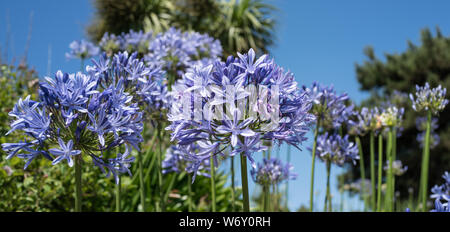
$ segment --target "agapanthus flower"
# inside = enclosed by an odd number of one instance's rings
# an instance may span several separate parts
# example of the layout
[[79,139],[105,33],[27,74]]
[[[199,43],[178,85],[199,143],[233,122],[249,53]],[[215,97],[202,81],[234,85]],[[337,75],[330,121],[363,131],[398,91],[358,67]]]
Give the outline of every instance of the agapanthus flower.
[[258,163],[257,168],[251,170],[251,174],[254,181],[256,183],[263,186],[268,185],[275,185],[288,180],[295,180],[298,175],[292,172],[293,166],[288,163],[284,164],[280,159],[273,158],[269,159],[264,158],[262,163]]
[[444,178],[445,182],[444,184],[437,186],[439,185],[435,185],[431,190],[432,194],[430,197],[434,199],[435,198],[440,200],[444,199],[448,201],[449,199],[450,201],[450,173],[446,171],[442,177]]
[[142,58],[148,51],[150,42],[153,38],[153,33],[151,32],[135,31],[131,29],[128,33],[121,33],[120,35],[110,34],[107,32],[104,34],[99,44],[103,51],[107,53],[110,56],[118,52],[122,52],[127,51],[128,53],[132,53],[137,52],[138,56]]
[[[193,166],[192,162],[190,158],[195,152],[199,151],[200,147],[196,144],[192,144],[188,146],[179,146],[173,145],[168,148],[165,154],[165,158],[162,162],[163,174],[174,172],[179,173],[185,171],[190,171]],[[200,175],[210,177],[209,173],[210,171],[210,160],[205,160],[200,165],[197,170],[196,175]]]
[[382,125],[388,128],[394,127],[396,128],[400,128],[403,120],[404,108],[398,108],[395,106],[391,106],[389,107],[384,109],[380,116],[380,118]]
[[432,212],[450,212],[450,206],[448,202],[448,200],[446,203],[442,203],[440,200],[436,199],[435,202],[435,208],[429,211]]
[[[242,154],[248,158],[254,168],[256,166],[251,154],[268,148],[262,145],[262,141],[271,141],[275,143],[287,143],[297,147],[306,139],[306,134],[315,118],[312,114],[308,113],[311,107],[311,103],[306,93],[300,92],[292,74],[283,70],[267,57],[256,58],[252,48],[247,54],[240,54],[238,58],[230,56],[226,62],[217,61],[213,64],[197,66],[188,70],[181,79],[176,82],[171,93],[173,99],[168,117],[171,124],[167,129],[172,131],[171,140],[183,146],[193,143],[201,144],[201,152],[191,156],[199,162],[221,153],[225,149],[230,148],[230,155]],[[247,70],[248,65],[252,59],[257,60],[259,64]]]
[[426,111],[431,111],[434,115],[441,111],[445,108],[449,101],[445,98],[446,96],[446,88],[443,88],[440,84],[438,87],[431,89],[428,81],[425,86],[421,86],[416,85],[416,91],[415,96],[412,94],[409,95],[412,102],[412,106],[414,110],[419,112]]
[[[431,132],[430,141],[430,147],[431,149],[436,147],[440,142],[440,138],[439,134],[435,133],[436,132]],[[422,147],[423,148],[425,144],[425,138],[426,132],[422,132],[418,134],[416,140],[420,143],[420,147]]]
[[123,81],[123,90],[131,94],[128,96],[133,98],[133,102],[137,102],[148,114],[158,113],[158,116],[161,116],[161,109],[166,108],[168,103],[166,99],[167,91],[167,87],[162,83],[163,76],[163,72],[160,67],[152,64],[146,65],[143,60],[138,58],[136,52],[130,55],[126,52],[119,52],[109,59],[105,52],[101,55],[99,60],[93,60],[93,66],[88,66],[87,71],[92,75],[100,79],[99,84],[103,86],[115,82],[122,77]]
[[[408,169],[408,166],[403,166],[402,162],[400,160],[396,160],[392,162],[392,170],[394,175],[400,176],[404,174]],[[388,170],[389,168],[389,161],[386,161],[386,166],[385,164],[384,170]]]
[[355,111],[353,118],[352,117],[347,121],[349,129],[348,127],[349,134],[357,135],[361,135],[362,136],[371,131],[377,131],[382,128],[382,123],[380,119],[381,114],[377,107],[371,108],[363,107],[359,112]]
[[450,212],[450,208],[449,204],[450,200],[450,176],[449,172],[446,171],[443,176],[442,176],[445,181],[445,183],[441,185],[440,186],[436,185],[431,189],[432,194],[431,194],[430,198],[435,199],[435,209],[431,210],[431,212]]
[[[345,162],[353,162],[354,165],[356,165],[356,160],[359,159],[358,150],[357,146],[352,142],[349,141],[349,137],[347,134],[343,137],[336,133],[329,134],[327,131],[323,134],[318,136],[317,143],[317,152],[318,156],[322,161],[327,162],[335,163],[339,166],[343,166]],[[311,148],[308,149],[311,150]]]
[[340,95],[334,90],[333,86],[325,87],[321,85],[316,82],[314,82],[310,88],[303,86],[304,91],[311,99],[313,103],[313,107],[311,112],[319,119],[320,118],[322,126],[330,129],[339,127],[348,120],[350,116],[354,114],[353,107],[354,109],[354,105],[347,106],[346,102],[349,98],[346,93]]
[[[426,131],[427,123],[427,117],[418,117],[416,120],[416,126],[417,130],[422,131]],[[438,118],[432,117],[431,122],[431,131],[435,131],[439,126],[438,122]]]
[[70,52],[66,53],[66,57],[68,58],[72,58],[85,59],[90,58],[99,54],[100,50],[99,48],[92,43],[84,40],[83,38],[82,40],[78,41],[74,41],[70,43],[69,48],[70,48]]
[[[54,166],[64,160],[68,161],[69,166],[73,166],[73,156],[90,156],[96,165],[114,172],[117,181],[117,173],[127,172],[128,163],[134,160],[121,156],[114,159],[105,156],[106,151],[112,152],[120,145],[131,146],[139,150],[139,144],[142,140],[141,134],[143,126],[142,121],[142,114],[136,102],[132,101],[133,97],[124,90],[127,81],[125,76],[115,78],[115,82],[106,83],[93,73],[86,75],[81,73],[69,74],[58,71],[54,78],[47,77],[40,83],[39,96],[39,101],[32,101],[29,97],[19,100],[9,115],[16,118],[11,124],[11,131],[22,131],[28,139],[17,143],[2,143],[3,150],[9,153],[8,158],[15,156],[27,160],[25,169],[30,161],[41,155],[50,160]],[[126,155],[131,152],[128,147]]]
[[111,33],[106,32],[101,39],[99,43],[100,48],[109,56],[120,51],[124,51],[126,49],[123,49],[122,45],[123,43],[122,38],[119,37],[114,34],[109,34]]
[[192,67],[199,65],[208,65],[218,60],[222,53],[222,48],[219,41],[214,39],[208,35],[195,32],[182,32],[172,27],[170,29],[163,33],[158,34],[154,39],[150,41],[149,47],[149,51],[144,58],[147,62],[161,65],[165,70],[173,75],[181,76],[186,69]]
[[67,144],[60,138],[58,138],[58,142],[60,147],[60,149],[55,148],[49,149],[49,152],[54,155],[58,157],[54,159],[52,163],[54,165],[60,162],[65,159],[67,160],[69,166],[72,167],[73,163],[72,156],[77,155],[78,155],[82,152],[79,150],[72,150],[73,146],[73,141],[71,140],[68,141]]
[[[418,117],[416,120],[416,128],[420,131],[422,132],[417,135],[417,140],[420,144],[421,147],[423,147],[425,143],[426,126],[427,122],[427,117]],[[430,141],[430,148],[434,148],[435,147],[439,144],[440,140],[440,136],[434,131],[438,129],[438,119],[433,117],[431,121],[430,134],[431,132]]]

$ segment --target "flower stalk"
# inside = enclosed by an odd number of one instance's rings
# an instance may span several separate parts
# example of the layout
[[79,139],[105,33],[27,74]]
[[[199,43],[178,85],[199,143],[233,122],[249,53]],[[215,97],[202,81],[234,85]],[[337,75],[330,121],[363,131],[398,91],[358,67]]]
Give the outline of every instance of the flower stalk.
[[247,173],[247,158],[246,158],[244,153],[241,153],[240,155],[241,167],[241,179],[242,183],[243,199],[243,212],[248,212],[250,211],[249,204],[248,182]]
[[317,144],[317,140],[320,124],[320,117],[318,117],[317,122],[316,128],[315,128],[313,145],[312,150],[312,158],[311,171],[310,190],[310,212],[313,212],[313,206],[314,198],[313,200],[314,194],[314,176],[315,164],[315,160]]
[[211,210],[212,212],[216,212],[216,198],[215,175],[215,169],[214,160],[214,156],[211,156],[210,159],[210,170],[211,192]]
[[381,194],[382,194],[381,190],[382,178],[383,160],[383,138],[380,132],[380,134],[378,137],[378,150],[379,154],[378,161],[378,177],[377,196],[377,212],[381,212]]
[[365,171],[364,160],[363,151],[361,143],[359,136],[355,136],[357,137],[355,139],[358,147],[360,159],[360,171],[362,182],[361,181],[362,194],[364,202],[364,210],[365,212],[368,204],[368,200],[367,197],[368,193],[366,192],[365,183]]
[[75,169],[75,212],[81,212],[82,210],[82,173],[81,169],[82,161],[82,157],[79,155],[74,157]]
[[431,120],[432,112],[428,110],[427,115],[427,122],[426,127],[425,144],[423,150],[422,168],[421,177],[421,197],[420,201],[422,208],[421,208],[423,212],[425,212],[427,208],[426,204],[428,189],[427,191],[428,185],[428,171],[429,167],[430,145],[430,138],[431,124]]
[[370,166],[372,191],[371,197],[372,209],[374,212],[376,209],[376,198],[375,191],[376,183],[375,178],[376,180],[375,173],[375,133],[374,131],[370,131]]

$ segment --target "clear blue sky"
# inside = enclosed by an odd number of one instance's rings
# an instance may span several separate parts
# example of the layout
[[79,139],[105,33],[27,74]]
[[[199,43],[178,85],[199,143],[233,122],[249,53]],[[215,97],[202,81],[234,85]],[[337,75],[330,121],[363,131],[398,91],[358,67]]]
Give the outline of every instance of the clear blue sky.
[[[333,83],[338,92],[346,92],[357,102],[366,97],[366,93],[360,92],[355,73],[355,63],[362,63],[365,59],[363,52],[365,46],[372,45],[377,55],[404,51],[407,45],[406,41],[419,42],[420,30],[426,27],[433,28],[439,26],[443,34],[448,36],[450,27],[450,2],[445,0],[425,1],[402,0],[392,1],[385,0],[371,1],[350,0],[344,1],[324,1],[270,0],[279,10],[276,16],[277,22],[276,44],[271,50],[271,55],[275,57],[277,63],[294,73],[300,85],[310,85],[314,80],[329,85]],[[85,37],[84,28],[92,18],[94,11],[90,0],[69,1],[47,0],[34,1],[28,0],[16,0],[14,1],[0,1],[0,46],[3,55],[6,39],[8,14],[11,36],[8,53],[10,57],[20,58],[23,54],[29,28],[29,15],[33,11],[32,32],[28,57],[28,63],[36,68],[41,77],[47,74],[49,47],[51,47],[51,59],[50,74],[61,68],[64,72],[76,72],[79,68],[79,61],[66,59],[64,54],[68,51],[68,45],[71,41]],[[305,148],[302,152],[292,149],[292,161],[299,176],[297,180],[290,182],[289,205],[292,211],[303,205],[307,205],[309,197],[309,185],[311,157]],[[316,190],[320,193],[316,198],[316,209],[322,209],[323,205],[325,185],[325,166],[318,160],[316,168]],[[336,179],[332,177],[334,204],[340,201],[336,186]],[[362,206],[353,198],[353,206],[346,206],[347,211]],[[336,167],[332,168],[333,177],[342,171]],[[281,156],[285,158],[286,148],[282,147]],[[250,191],[257,189],[251,181]],[[311,140],[304,144],[311,147]]]

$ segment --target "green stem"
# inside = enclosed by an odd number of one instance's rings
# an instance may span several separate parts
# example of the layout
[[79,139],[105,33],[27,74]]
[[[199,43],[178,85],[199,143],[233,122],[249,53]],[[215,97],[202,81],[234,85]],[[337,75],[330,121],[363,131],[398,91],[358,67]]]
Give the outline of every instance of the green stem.
[[82,204],[81,202],[82,196],[82,173],[81,171],[82,159],[81,155],[74,156],[75,168],[75,212],[81,212],[82,208]]
[[162,172],[161,168],[162,164],[162,157],[163,153],[162,148],[162,142],[161,129],[158,125],[157,133],[158,133],[159,151],[159,153],[157,156],[157,173],[158,183],[159,189],[158,187],[159,193],[159,204],[157,204],[157,211],[162,212],[164,211],[163,193]]
[[355,136],[357,137],[355,139],[359,150],[360,170],[362,182],[361,181],[362,195],[364,202],[364,210],[365,212],[368,204],[367,200],[367,195],[365,185],[365,170],[364,161],[363,150],[359,136]]
[[[286,188],[285,199],[286,197],[285,202],[285,207],[288,211],[288,207],[289,191],[289,181],[286,181]],[[290,163],[291,148],[288,144],[287,149],[287,163]]]
[[216,212],[216,200],[215,189],[216,191],[215,184],[215,171],[214,158],[215,157],[211,156],[210,161],[210,173],[211,187],[211,191],[212,201],[211,206],[212,212]]
[[269,212],[270,208],[270,202],[269,204],[270,198],[270,189],[268,184],[264,184],[266,185],[263,185],[264,204],[264,212]]
[[117,183],[115,187],[116,191],[116,212],[120,212],[121,210],[120,203],[121,205],[120,201],[121,202],[120,198],[121,192],[121,179],[119,175],[118,177],[118,185]]
[[[393,161],[395,161],[397,157],[396,158],[396,153],[397,135],[396,128],[393,128],[392,135],[392,141],[391,156]],[[391,196],[394,196],[395,192],[395,176],[393,173],[391,183]],[[395,199],[392,203],[392,210],[395,210],[393,206],[396,200],[399,200],[395,198]]]
[[[118,182],[115,187],[116,193],[115,195],[116,199],[116,212],[120,212],[121,210],[121,178],[119,174],[117,177],[118,178]],[[117,147],[116,149],[116,153],[120,153],[120,147]]]
[[188,212],[191,212],[192,210],[192,174],[190,173],[187,174],[188,191]]
[[382,177],[383,159],[383,138],[381,133],[380,131],[380,135],[378,137],[379,145],[378,149],[379,153],[378,166],[378,180],[377,197],[377,211],[380,212],[381,212],[381,191]]
[[243,199],[243,210],[244,212],[248,212],[250,211],[249,204],[248,182],[247,175],[247,159],[243,152],[240,154],[241,168],[241,179],[242,183]]
[[139,183],[140,197],[142,210],[144,213],[146,209],[145,202],[145,187],[143,171],[143,161],[142,152],[138,152],[138,167],[139,179]]
[[375,140],[374,131],[371,131],[370,134],[370,163],[371,183],[371,192],[372,210],[375,211],[376,209],[376,198],[375,191],[376,187],[375,180]]
[[422,207],[422,211],[426,213],[427,207],[426,202],[428,194],[428,171],[429,167],[430,151],[430,142],[431,122],[431,111],[427,111],[427,120],[425,140],[425,145],[423,151],[424,155],[422,169],[423,169],[423,173],[422,194],[422,203],[421,201]]
[[388,162],[387,179],[385,197],[385,211],[391,212],[392,211],[391,207],[392,201],[393,196],[391,196],[391,192],[392,174],[393,176],[392,167],[392,151],[391,153],[392,147],[392,128],[390,128],[388,132],[388,136],[386,150],[386,155]]
[[80,72],[82,72],[83,74],[84,70],[84,60],[85,59],[81,58],[81,67]]
[[[327,174],[326,191],[325,201],[324,206],[324,212],[328,212],[326,211],[331,210],[331,206],[330,191],[330,180],[331,162],[329,161],[326,162]],[[328,204],[329,207],[327,207],[327,202]]]
[[235,210],[235,184],[234,179],[235,181],[234,163],[234,156],[229,157],[231,158],[231,163],[230,167],[231,171],[231,179],[232,195],[232,212],[236,211]]
[[317,123],[314,134],[314,138],[312,152],[312,161],[311,172],[310,191],[310,212],[313,212],[313,207],[314,183],[314,176],[315,162],[315,158],[317,142],[318,133],[320,125],[320,116],[317,120]]

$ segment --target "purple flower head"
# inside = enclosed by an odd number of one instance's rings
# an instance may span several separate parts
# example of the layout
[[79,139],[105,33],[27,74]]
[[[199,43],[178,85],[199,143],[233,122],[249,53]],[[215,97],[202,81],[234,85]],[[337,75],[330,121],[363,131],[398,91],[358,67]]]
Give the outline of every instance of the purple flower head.
[[435,116],[439,112],[443,110],[448,103],[449,102],[446,98],[446,88],[443,88],[440,84],[438,87],[431,89],[428,81],[424,86],[420,86],[416,85],[416,91],[415,96],[412,94],[409,95],[412,102],[412,106],[414,110],[419,112],[426,111],[431,111]]
[[247,54],[240,54],[239,58],[229,57],[226,62],[217,62],[188,69],[181,79],[175,82],[169,95],[172,99],[168,115],[171,125],[165,129],[172,131],[171,139],[181,145],[198,144],[207,144],[215,149],[208,149],[204,146],[202,155],[190,156],[198,161],[194,164],[198,164],[203,160],[216,155],[226,149],[230,149],[230,155],[241,154],[245,155],[255,167],[252,154],[268,148],[262,145],[263,140],[279,144],[286,143],[298,147],[307,139],[306,135],[315,119],[314,115],[308,113],[311,108],[311,101],[308,95],[300,91],[292,74],[283,70],[266,56],[257,58],[251,49]]
[[288,180],[295,180],[298,175],[292,172],[293,166],[287,163],[283,164],[281,160],[274,158],[268,159],[264,158],[262,163],[258,163],[257,168],[251,170],[251,174],[254,182],[260,185],[275,185]]
[[118,52],[122,52],[126,51],[132,53],[137,52],[141,58],[148,52],[150,42],[153,38],[152,32],[145,33],[141,31],[136,32],[131,30],[127,33],[121,33],[120,35],[110,34],[107,32],[104,34],[99,44],[102,50],[110,56]]
[[317,152],[318,156],[322,161],[327,162],[331,162],[336,164],[339,166],[343,166],[344,163],[349,161],[356,165],[356,160],[359,159],[357,146],[352,142],[349,141],[349,137],[350,136],[346,135],[342,138],[338,133],[330,134],[329,135],[327,131],[325,134],[318,136],[317,143]]
[[218,60],[222,53],[222,48],[219,41],[212,38],[205,34],[201,34],[194,32],[182,32],[174,28],[171,28],[163,33],[158,34],[154,39],[150,41],[149,48],[149,52],[146,54],[145,59],[148,63],[152,63],[160,65],[168,72],[172,75],[180,76],[185,70],[199,65],[206,66]]
[[[166,150],[165,158],[162,162],[163,173],[175,172],[178,173],[185,171],[192,172],[193,164],[191,158],[192,154],[201,150],[201,148],[196,144],[192,144],[187,146],[175,146],[173,145]],[[209,177],[210,165],[210,159],[204,159],[198,169],[195,175],[201,175]]]
[[431,210],[431,212],[450,212],[450,207],[449,203],[450,199],[450,176],[449,172],[446,171],[442,177],[444,178],[445,182],[444,184],[440,185],[441,186],[435,185],[431,190],[432,194],[431,194],[430,198],[436,199],[435,202],[435,209]]
[[349,133],[352,134],[356,135],[360,135],[362,136],[371,131],[377,131],[381,126],[381,121],[379,120],[380,116],[380,113],[377,107],[371,108],[363,107],[359,112],[355,112],[353,119],[352,118],[348,121],[349,129]]
[[116,97],[123,97],[115,100],[126,102],[132,101],[137,103],[145,108],[147,113],[151,115],[155,112],[161,112],[162,109],[167,108],[168,101],[167,100],[166,86],[162,82],[163,72],[160,67],[152,64],[146,65],[142,59],[137,58],[137,52],[130,55],[126,52],[120,52],[112,56],[112,62],[106,61],[108,59],[104,53],[98,61],[93,60],[94,66],[88,66],[89,73],[99,79],[99,83],[102,87],[107,89],[114,85],[123,92],[132,93],[125,97],[125,94],[113,95]]
[[[13,109],[9,114],[9,116],[17,118],[11,124],[11,130],[6,133],[7,135],[16,130],[21,130],[28,135],[34,139],[39,141],[43,141],[47,139],[50,135],[50,129],[51,119],[46,110],[40,103],[30,100],[30,96],[27,96],[23,101],[21,97],[18,102]],[[8,156],[9,158],[12,156]]]
[[398,108],[394,106],[387,107],[389,108],[384,109],[380,116],[380,120],[383,126],[386,127],[391,127],[400,128],[403,120],[404,110],[404,108]]
[[[97,67],[101,71],[96,72],[91,69],[88,75],[80,73],[74,74],[69,74],[58,71],[54,78],[47,77],[40,83],[39,96],[39,101],[32,101],[29,96],[24,100],[20,99],[9,115],[17,119],[11,123],[11,131],[21,132],[29,139],[22,142],[2,144],[2,149],[8,153],[7,159],[16,156],[26,160],[25,168],[37,157],[41,155],[50,160],[55,165],[66,159],[69,166],[73,166],[73,156],[87,155],[91,157],[95,165],[113,172],[116,179],[118,173],[129,172],[127,168],[134,158],[127,158],[131,151],[131,147],[139,150],[139,144],[142,140],[141,133],[143,129],[142,113],[137,103],[129,93],[125,91],[131,74],[125,71],[111,75],[107,82],[103,74],[111,72],[108,62],[102,62],[104,67]],[[116,158],[106,157],[105,152],[123,145],[127,146],[125,154],[118,154]]]
[[70,59],[70,58],[75,59],[85,59],[90,58],[99,54],[100,49],[92,43],[84,40],[80,40],[82,41],[74,41],[69,45],[70,49],[70,52],[66,53],[66,57]]
[[[416,126],[417,130],[422,131],[426,131],[426,129],[427,117],[418,117],[416,120]],[[437,130],[439,126],[438,122],[438,118],[432,117],[431,122],[431,131],[433,131]]]
[[[440,142],[440,138],[439,134],[435,133],[436,132],[431,132],[430,141],[430,147],[431,149],[436,147]],[[425,144],[425,138],[426,132],[424,131],[420,133],[417,136],[416,140],[420,143],[420,147],[422,147],[423,148]]]
[[354,105],[347,106],[346,103],[349,98],[347,94],[338,95],[332,86],[330,87],[324,87],[316,82],[309,88],[303,86],[303,91],[308,94],[311,99],[313,106],[311,112],[320,120],[323,127],[331,129],[340,127],[344,122],[348,121],[349,117],[353,115],[354,113],[353,109]]

